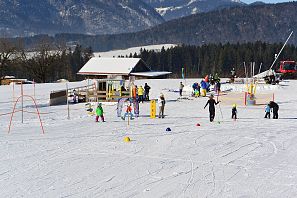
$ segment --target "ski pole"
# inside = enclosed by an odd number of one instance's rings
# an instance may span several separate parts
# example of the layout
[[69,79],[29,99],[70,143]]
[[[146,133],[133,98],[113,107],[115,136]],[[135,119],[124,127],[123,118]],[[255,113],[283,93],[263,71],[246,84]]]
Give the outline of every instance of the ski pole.
[[217,90],[217,101],[219,105],[219,108],[221,115],[223,121],[224,119],[220,105],[219,100],[219,90]]

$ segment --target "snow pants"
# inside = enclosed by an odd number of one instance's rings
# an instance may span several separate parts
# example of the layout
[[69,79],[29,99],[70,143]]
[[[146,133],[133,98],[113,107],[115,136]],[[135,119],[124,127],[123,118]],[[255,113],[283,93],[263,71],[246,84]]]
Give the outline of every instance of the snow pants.
[[144,99],[145,101],[149,101],[149,92],[145,92],[144,95]]
[[163,106],[159,106],[159,118],[164,118],[164,106],[162,105]]
[[266,112],[264,119],[265,118],[269,118],[270,120],[270,112]]
[[96,122],[99,122],[99,116],[101,118],[102,122],[105,122],[104,117],[103,115],[100,116],[96,115]]
[[214,122],[213,121],[215,117],[215,109],[211,109],[209,110],[210,116],[209,114],[210,118],[210,122]]
[[139,95],[138,97],[138,101],[139,103],[142,102],[143,103],[144,102],[144,98],[143,95]]
[[202,89],[201,92],[201,94],[204,98],[206,95],[206,89]]
[[232,119],[237,119],[237,114],[236,113],[232,113]]
[[273,119],[278,119],[278,113],[279,107],[274,107],[273,110]]
[[130,112],[126,112],[122,118],[124,121],[126,117],[130,116],[130,120],[133,120],[133,114]]

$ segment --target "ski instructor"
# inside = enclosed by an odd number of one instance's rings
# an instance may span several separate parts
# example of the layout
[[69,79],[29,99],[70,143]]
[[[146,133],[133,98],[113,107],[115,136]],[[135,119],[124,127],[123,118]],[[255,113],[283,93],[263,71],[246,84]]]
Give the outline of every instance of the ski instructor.
[[210,120],[210,122],[214,122],[213,121],[215,117],[215,105],[216,105],[221,101],[217,101],[217,103],[214,99],[214,95],[212,93],[209,97],[209,99],[206,104],[204,108],[204,110],[207,106],[208,104],[209,106],[209,110],[210,116],[209,114]]
[[270,101],[268,105],[272,110],[273,108],[273,119],[278,119],[278,113],[279,107],[277,103],[273,101]]

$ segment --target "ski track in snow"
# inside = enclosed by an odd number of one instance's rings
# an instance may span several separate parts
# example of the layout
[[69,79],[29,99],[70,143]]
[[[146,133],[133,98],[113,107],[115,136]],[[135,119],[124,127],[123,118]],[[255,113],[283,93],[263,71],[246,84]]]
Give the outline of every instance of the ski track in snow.
[[[140,104],[140,111],[142,116],[131,121],[131,126],[116,117],[116,106],[103,104],[107,123],[94,123],[94,117],[86,115],[84,104],[70,105],[70,120],[67,119],[67,106],[50,107],[46,105],[50,91],[64,88],[65,84],[36,84],[36,90],[41,116],[46,134],[42,134],[37,117],[32,113],[24,113],[24,124],[21,123],[21,112],[16,112],[10,134],[7,134],[10,115],[1,115],[12,111],[12,102],[11,86],[0,86],[0,150],[0,191],[2,197],[198,197],[297,197],[297,161],[295,157],[297,150],[295,130],[296,126],[296,101],[297,81],[291,81],[284,82],[289,86],[269,87],[261,86],[259,91],[274,91],[276,100],[280,105],[280,120],[264,119],[264,106],[246,107],[238,106],[239,118],[236,122],[230,119],[231,107],[223,104],[217,106],[216,120],[213,124],[208,122],[208,109],[203,109],[208,98],[194,98],[190,100],[177,100],[178,93],[166,91],[178,87],[180,80],[151,80],[147,81],[152,88],[151,98],[157,98],[160,92],[164,93],[167,100],[165,111],[165,119],[149,119],[149,103]],[[31,101],[25,101],[25,110],[31,112],[35,111]],[[24,90],[28,93],[33,93],[31,85],[26,85]],[[128,143],[123,142],[124,136],[129,136],[132,141]],[[83,84],[78,82],[70,85],[74,87]],[[143,85],[145,81],[136,81],[136,84]],[[187,85],[195,81],[187,78]],[[164,131],[168,127],[172,128],[171,132]],[[230,85],[226,85],[225,90],[230,89]],[[239,86],[233,90],[242,90]],[[16,93],[20,89],[16,86]],[[198,122],[201,126],[197,127]]]

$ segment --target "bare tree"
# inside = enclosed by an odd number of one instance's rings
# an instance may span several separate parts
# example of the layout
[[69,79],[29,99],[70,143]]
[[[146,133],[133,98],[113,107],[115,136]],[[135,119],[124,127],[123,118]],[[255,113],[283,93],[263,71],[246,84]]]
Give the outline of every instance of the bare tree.
[[[8,65],[11,60],[12,56],[16,54],[18,48],[16,44],[12,42],[5,38],[0,38],[0,76],[2,80],[5,74],[5,69]],[[1,84],[1,80],[0,82]]]
[[55,49],[51,43],[45,40],[42,40],[37,46],[34,50],[34,52],[26,52],[22,53],[23,65],[32,78],[38,82],[47,82],[51,80],[52,78],[51,74],[54,69],[55,64],[56,64],[61,52],[57,49]]

